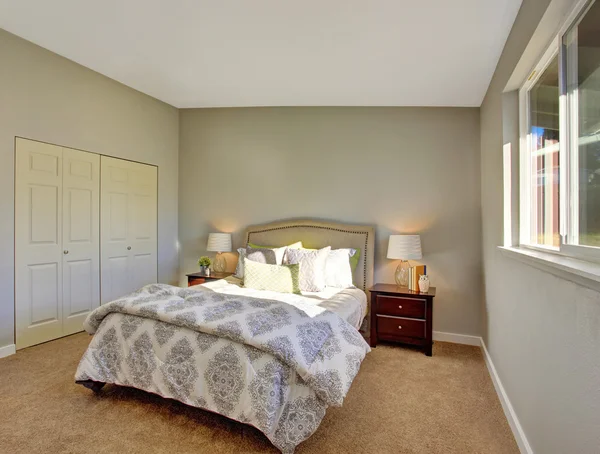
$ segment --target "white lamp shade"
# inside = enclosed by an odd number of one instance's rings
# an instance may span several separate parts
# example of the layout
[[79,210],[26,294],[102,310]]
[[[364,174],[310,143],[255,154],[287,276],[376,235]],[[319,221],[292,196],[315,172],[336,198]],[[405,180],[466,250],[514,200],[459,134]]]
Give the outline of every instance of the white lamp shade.
[[387,259],[418,260],[422,258],[420,235],[390,235],[389,239],[387,255]]
[[207,251],[212,252],[230,252],[232,247],[231,234],[227,233],[210,233],[208,239],[207,247]]

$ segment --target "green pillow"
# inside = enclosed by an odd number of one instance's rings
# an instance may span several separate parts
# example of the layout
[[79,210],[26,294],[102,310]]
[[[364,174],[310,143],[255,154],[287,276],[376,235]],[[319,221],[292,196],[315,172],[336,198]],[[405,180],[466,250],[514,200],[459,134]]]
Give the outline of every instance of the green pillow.
[[[279,248],[276,246],[262,246],[251,243],[248,243],[247,246],[252,248],[255,249],[272,249]],[[302,247],[302,242],[300,241],[295,243],[294,243],[287,246],[288,248],[297,249],[303,248]]]
[[301,294],[299,283],[299,278],[300,264],[288,265],[273,265],[260,263],[244,258],[244,287],[259,290],[265,290],[283,293],[290,293]]
[[359,248],[354,248],[356,251],[354,255],[349,258],[352,271],[354,273],[358,265],[360,259],[361,249]]

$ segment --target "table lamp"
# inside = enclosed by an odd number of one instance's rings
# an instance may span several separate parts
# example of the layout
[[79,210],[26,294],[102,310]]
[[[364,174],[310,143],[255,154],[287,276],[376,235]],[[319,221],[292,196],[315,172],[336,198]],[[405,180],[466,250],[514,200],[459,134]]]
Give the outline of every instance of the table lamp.
[[408,278],[409,260],[418,260],[422,258],[420,235],[390,235],[388,244],[387,259],[402,260],[395,271],[395,281],[398,286],[408,286]]
[[230,252],[232,247],[231,234],[229,233],[210,233],[208,237],[207,251],[212,252],[217,252],[213,266],[214,271],[218,272],[222,272],[226,271],[226,260],[222,253],[225,252]]

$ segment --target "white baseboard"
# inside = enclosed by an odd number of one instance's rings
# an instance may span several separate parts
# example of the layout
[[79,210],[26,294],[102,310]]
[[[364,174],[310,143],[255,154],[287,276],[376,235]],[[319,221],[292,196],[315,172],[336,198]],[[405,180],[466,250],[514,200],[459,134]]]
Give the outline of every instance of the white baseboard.
[[517,443],[521,453],[524,454],[533,454],[533,451],[528,441],[512,405],[501,382],[483,339],[481,339],[481,346],[484,358],[493,383],[507,419]]
[[16,347],[13,343],[12,345],[8,345],[3,347],[0,347],[0,358],[1,358],[15,354],[16,350]]
[[477,336],[457,334],[453,333],[449,333],[436,331],[433,331],[433,340],[436,341],[447,342],[461,344],[477,346],[481,346],[481,337]]

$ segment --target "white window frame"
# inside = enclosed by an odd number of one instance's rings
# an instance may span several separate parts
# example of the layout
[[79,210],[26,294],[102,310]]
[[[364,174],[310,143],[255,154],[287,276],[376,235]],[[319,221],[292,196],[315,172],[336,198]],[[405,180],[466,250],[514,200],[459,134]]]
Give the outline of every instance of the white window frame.
[[[536,251],[546,252],[596,263],[600,263],[600,247],[584,246],[577,244],[578,230],[578,198],[579,194],[578,133],[572,136],[568,133],[577,129],[577,97],[569,98],[565,76],[567,71],[573,72],[577,70],[576,64],[567,67],[565,37],[571,29],[577,26],[595,1],[591,0],[579,0],[528,77],[519,90],[519,126],[520,132],[519,151],[519,182],[520,190],[519,233],[520,247]],[[533,201],[531,185],[529,117],[529,91],[558,53],[559,57],[559,129],[560,133],[559,150],[560,182],[559,193],[560,227],[560,244],[559,248],[530,243],[532,229],[531,213]],[[576,46],[576,40],[568,44]]]
[[567,45],[577,47],[577,38],[565,45],[567,34],[579,24],[592,5],[598,1],[585,1],[580,3],[573,13],[571,19],[560,35],[561,67],[560,71],[561,123],[561,135],[564,130],[564,143],[561,139],[561,156],[565,156],[564,163],[561,159],[561,171],[564,165],[564,192],[561,186],[561,193],[565,193],[564,198],[561,202],[561,213],[567,214],[565,221],[561,225],[561,252],[566,255],[600,263],[600,247],[587,246],[578,244],[579,220],[579,171],[578,134],[570,134],[574,131],[578,131],[578,98],[575,93],[568,94],[566,75],[577,76],[577,68],[576,53],[572,53],[571,66],[567,61]]
[[530,239],[533,231],[536,226],[532,225],[531,218],[532,209],[536,202],[532,194],[532,186],[530,181],[531,173],[530,144],[531,140],[531,136],[529,132],[530,114],[529,92],[549,65],[559,52],[558,40],[557,37],[547,49],[530,75],[519,91],[519,97],[520,153],[520,186],[520,245],[525,247],[543,250],[558,252],[559,248],[550,247],[537,244],[531,244]]

